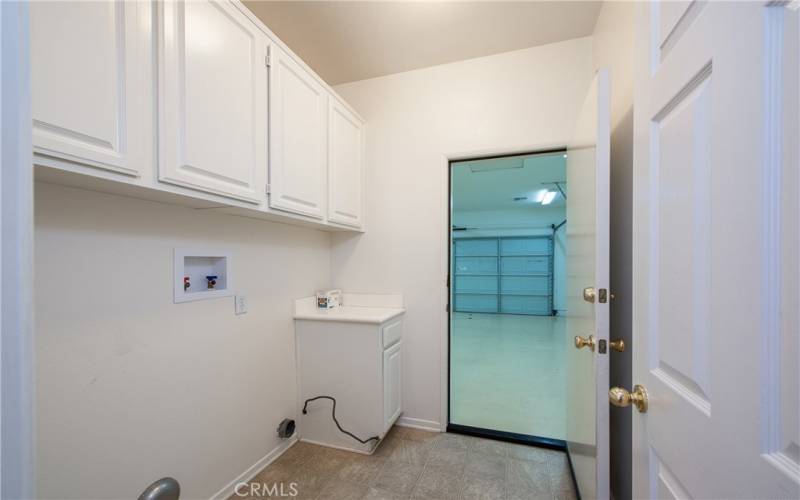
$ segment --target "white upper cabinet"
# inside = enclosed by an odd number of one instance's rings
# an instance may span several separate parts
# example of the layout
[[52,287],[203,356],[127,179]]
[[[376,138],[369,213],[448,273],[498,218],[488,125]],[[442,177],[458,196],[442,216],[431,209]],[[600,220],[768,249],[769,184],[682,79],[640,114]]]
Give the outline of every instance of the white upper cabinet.
[[65,0],[30,2],[30,43],[33,151],[37,172],[54,182],[81,185],[81,176],[99,177],[109,182],[93,183],[94,188],[118,193],[123,182],[125,192],[160,200],[170,199],[179,204],[213,206],[270,220],[279,219],[330,230],[363,229],[364,207],[363,120],[238,0]]
[[161,181],[255,203],[263,201],[266,182],[267,158],[267,70],[266,66],[267,38],[242,12],[228,1],[166,1],[158,3],[159,107],[159,177]]
[[325,215],[327,102],[327,91],[311,74],[284,52],[273,45],[270,72],[270,117],[270,207],[316,218],[323,219]]
[[30,45],[33,139],[34,151],[40,156],[59,159],[138,177],[146,158],[144,141],[152,139],[152,127],[147,125],[146,113],[149,97],[147,89],[146,71],[141,71],[143,45],[137,27],[137,2],[30,2]]
[[329,221],[357,228],[362,226],[363,186],[363,122],[345,107],[338,99],[331,97],[329,110],[328,167],[329,175],[328,194],[329,204],[328,217]]

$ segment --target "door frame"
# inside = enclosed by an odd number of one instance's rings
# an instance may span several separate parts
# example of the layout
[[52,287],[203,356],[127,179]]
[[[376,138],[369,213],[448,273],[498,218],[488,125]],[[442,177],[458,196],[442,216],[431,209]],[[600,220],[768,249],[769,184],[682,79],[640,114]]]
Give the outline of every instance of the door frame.
[[29,58],[29,37],[28,4],[23,2],[1,2],[0,7],[0,33],[1,43],[0,66],[3,77],[2,94],[0,100],[2,139],[0,154],[3,168],[0,174],[0,211],[4,216],[0,221],[0,272],[1,280],[0,299],[2,328],[0,332],[0,378],[2,385],[2,402],[0,406],[0,424],[2,428],[0,451],[0,466],[2,474],[0,481],[0,493],[3,498],[35,498],[34,425],[35,396],[33,326],[33,185],[32,140]]
[[[557,439],[475,427],[450,423],[450,344],[452,295],[450,274],[451,268],[452,231],[451,230],[452,164],[456,162],[491,159],[525,155],[562,153],[566,151],[566,143],[551,143],[517,147],[481,150],[448,154],[443,155],[443,182],[445,186],[442,204],[442,224],[445,235],[443,240],[445,247],[439,254],[443,257],[440,263],[444,274],[443,291],[440,300],[442,315],[440,319],[442,323],[442,335],[440,339],[440,359],[442,368],[441,379],[440,432],[451,432],[486,438],[559,450],[566,452],[566,441]],[[570,471],[574,483],[575,479],[570,462]]]

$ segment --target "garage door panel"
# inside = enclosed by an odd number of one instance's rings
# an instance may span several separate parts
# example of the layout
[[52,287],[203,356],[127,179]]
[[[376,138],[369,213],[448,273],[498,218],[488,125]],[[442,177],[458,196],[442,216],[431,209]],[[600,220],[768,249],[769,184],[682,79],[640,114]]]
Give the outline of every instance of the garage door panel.
[[531,236],[527,237],[461,238],[454,240],[453,289],[454,312],[473,312],[542,315],[553,315],[553,239],[548,236]]
[[498,261],[496,257],[455,257],[456,272],[459,274],[497,274]]
[[549,256],[541,256],[533,257],[527,256],[511,257],[503,256],[500,261],[500,268],[501,274],[508,275],[532,274],[543,275],[550,275],[551,260]]

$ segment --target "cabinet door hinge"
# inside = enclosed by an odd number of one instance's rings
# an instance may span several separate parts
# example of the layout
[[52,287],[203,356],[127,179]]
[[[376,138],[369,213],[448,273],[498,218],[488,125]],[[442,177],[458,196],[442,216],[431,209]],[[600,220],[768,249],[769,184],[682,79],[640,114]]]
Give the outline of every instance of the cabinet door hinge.
[[265,58],[265,65],[267,68],[271,67],[271,47],[267,47],[267,52]]

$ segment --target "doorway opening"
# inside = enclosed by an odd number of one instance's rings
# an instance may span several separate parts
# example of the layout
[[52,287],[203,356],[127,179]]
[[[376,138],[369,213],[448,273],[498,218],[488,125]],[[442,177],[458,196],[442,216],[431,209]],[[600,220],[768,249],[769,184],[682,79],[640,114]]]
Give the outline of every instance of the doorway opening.
[[568,195],[566,177],[566,150],[561,149],[529,153],[451,161],[449,171],[450,188],[449,263],[449,396],[448,431],[459,432],[561,449],[565,449],[566,429],[566,294],[566,207]]

